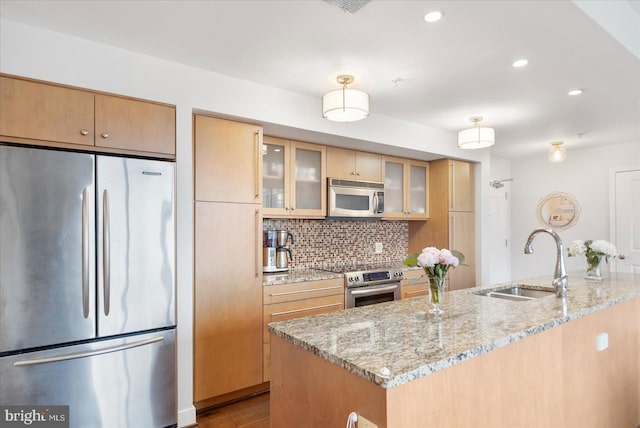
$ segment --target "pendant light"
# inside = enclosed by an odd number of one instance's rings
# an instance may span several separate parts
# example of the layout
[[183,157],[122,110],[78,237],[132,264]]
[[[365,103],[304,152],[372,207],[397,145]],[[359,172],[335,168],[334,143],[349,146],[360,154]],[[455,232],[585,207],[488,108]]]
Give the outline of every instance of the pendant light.
[[369,95],[362,91],[348,88],[347,85],[353,83],[354,79],[351,75],[338,75],[337,82],[344,86],[340,89],[331,91],[325,94],[322,99],[322,113],[323,117],[333,121],[342,122],[348,122],[360,120],[366,118],[369,114]]
[[460,131],[458,134],[458,147],[462,149],[479,149],[489,147],[495,144],[495,132],[493,128],[485,127],[479,127],[477,124],[483,120],[483,116],[474,116],[468,119],[474,124],[474,127]]
[[548,151],[547,156],[549,160],[554,163],[561,162],[566,159],[567,155],[567,150],[563,146],[563,141],[557,142],[551,142],[551,147]]

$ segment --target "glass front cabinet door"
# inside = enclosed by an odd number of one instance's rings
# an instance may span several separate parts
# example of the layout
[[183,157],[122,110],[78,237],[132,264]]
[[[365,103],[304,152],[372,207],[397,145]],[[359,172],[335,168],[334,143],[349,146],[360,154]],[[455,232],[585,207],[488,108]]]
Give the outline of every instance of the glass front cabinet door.
[[385,184],[385,211],[384,218],[395,219],[424,220],[428,219],[428,162],[391,157],[386,156],[384,160]]
[[292,216],[309,218],[326,216],[326,147],[318,145],[281,139],[265,136],[263,150],[263,213],[266,218],[270,216],[277,217]]

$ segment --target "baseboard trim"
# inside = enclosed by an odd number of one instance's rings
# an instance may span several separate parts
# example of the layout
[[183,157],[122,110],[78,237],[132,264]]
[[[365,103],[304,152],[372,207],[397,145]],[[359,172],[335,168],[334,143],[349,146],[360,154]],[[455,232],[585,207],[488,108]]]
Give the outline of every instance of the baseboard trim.
[[179,410],[177,417],[178,421],[177,424],[179,428],[196,427],[196,411],[195,406],[191,405],[184,409]]

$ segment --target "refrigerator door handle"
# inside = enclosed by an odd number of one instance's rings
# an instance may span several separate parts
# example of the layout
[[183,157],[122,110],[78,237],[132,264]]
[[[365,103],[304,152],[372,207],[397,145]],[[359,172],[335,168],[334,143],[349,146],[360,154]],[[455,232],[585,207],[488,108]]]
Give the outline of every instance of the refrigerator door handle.
[[88,318],[89,314],[89,297],[90,275],[89,261],[90,257],[90,249],[89,212],[88,205],[89,194],[89,188],[87,187],[83,189],[82,196],[82,296],[83,314],[84,318]]
[[108,317],[110,310],[110,221],[109,198],[108,190],[105,189],[103,193],[103,267],[104,289],[104,312]]
[[164,336],[158,336],[152,338],[128,344],[118,345],[90,351],[80,352],[49,357],[40,358],[28,360],[17,361],[12,364],[15,366],[29,366],[63,361],[94,356],[99,355],[126,350],[159,342],[164,340]]

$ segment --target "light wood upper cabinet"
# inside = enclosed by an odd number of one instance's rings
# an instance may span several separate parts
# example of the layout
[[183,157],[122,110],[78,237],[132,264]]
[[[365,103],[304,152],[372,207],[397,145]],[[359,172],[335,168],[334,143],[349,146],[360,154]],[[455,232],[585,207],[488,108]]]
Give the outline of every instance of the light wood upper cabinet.
[[310,217],[324,217],[326,213],[326,147],[302,142],[285,140],[273,137],[265,136],[263,140],[264,144],[263,159],[263,204],[265,216]]
[[175,158],[176,123],[175,107],[151,102],[103,94],[57,85],[4,76],[0,76],[0,134],[11,142],[70,148],[79,145],[90,147],[92,151],[103,152],[146,154],[166,158]]
[[119,149],[164,153],[175,155],[175,136],[176,132],[175,109],[169,106],[99,94],[95,94],[95,112],[96,146]]
[[327,147],[327,177],[378,182],[383,182],[383,172],[382,155],[333,147]]
[[94,96],[91,92],[0,76],[0,135],[4,136],[54,142],[94,146]]
[[453,160],[448,160],[449,173],[448,177],[449,183],[449,211],[461,211],[474,212],[474,167],[471,163]]
[[195,115],[195,141],[194,146],[195,172],[195,199],[201,201],[212,201],[250,203],[262,203],[262,187],[260,182],[262,167],[261,157],[262,149],[262,128],[259,126],[200,115]]
[[428,203],[429,193],[428,189],[429,173],[429,166],[427,162],[384,156],[385,208],[384,218],[393,219],[425,220],[429,218]]

